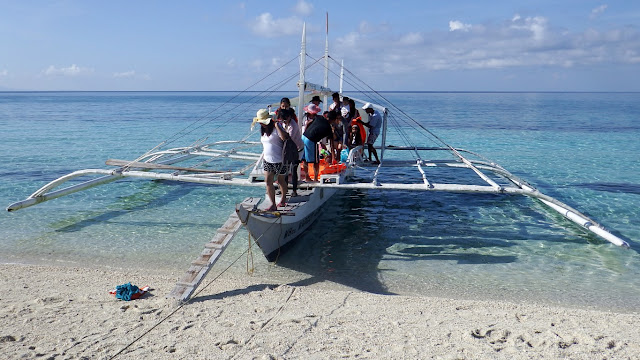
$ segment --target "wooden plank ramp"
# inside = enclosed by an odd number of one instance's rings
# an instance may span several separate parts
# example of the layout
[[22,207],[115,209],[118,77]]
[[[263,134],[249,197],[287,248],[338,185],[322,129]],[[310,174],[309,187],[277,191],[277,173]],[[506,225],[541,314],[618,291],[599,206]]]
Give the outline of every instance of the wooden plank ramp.
[[211,241],[205,244],[205,248],[197,259],[192,262],[191,265],[182,278],[177,282],[175,287],[167,297],[172,298],[183,302],[188,300],[203,280],[211,268],[219,258],[239,230],[242,224],[235,211],[234,211],[223,225],[219,228]]

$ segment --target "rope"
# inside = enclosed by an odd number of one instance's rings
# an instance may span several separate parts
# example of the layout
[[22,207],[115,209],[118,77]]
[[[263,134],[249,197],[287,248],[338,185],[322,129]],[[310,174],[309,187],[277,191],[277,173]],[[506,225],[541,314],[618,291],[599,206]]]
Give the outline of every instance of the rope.
[[[249,275],[253,275],[254,270],[255,270],[253,257],[252,248],[251,237],[251,233],[247,231],[248,233],[248,248],[247,265],[246,263],[247,268],[247,272]],[[251,267],[248,265],[251,264]]]
[[[158,322],[119,351],[117,353],[110,357],[110,359],[114,359],[130,347],[172,316],[178,311],[188,304],[215,281],[228,271],[240,258],[246,254],[250,253],[252,265],[253,263],[253,255],[251,251],[251,235],[249,232],[249,247],[243,252],[220,273],[194,294],[193,294],[189,300],[183,302],[175,309],[164,318]],[[259,237],[254,240],[256,243],[271,227],[277,223],[277,221],[271,224]],[[246,226],[249,215],[247,215],[247,219],[243,221],[240,217],[239,219],[244,226]],[[280,223],[282,226],[282,217],[279,215]]]
[[291,298],[297,289],[294,287],[291,291],[287,297],[284,302],[273,316],[260,327],[256,332],[257,333],[252,334],[249,338],[245,343],[243,347],[230,358],[231,359],[237,358],[245,349],[247,344],[249,344],[257,334],[265,329],[282,311]]
[[193,298],[194,298],[230,269],[247,251],[246,250],[241,254],[229,265],[219,274],[191,297],[190,299],[182,303],[175,309],[165,317],[159,321],[154,325],[127,345],[112,356],[111,355],[110,359],[114,359],[121,354],[127,349],[137,342],[157,327],[168,319],[178,311],[191,302]]

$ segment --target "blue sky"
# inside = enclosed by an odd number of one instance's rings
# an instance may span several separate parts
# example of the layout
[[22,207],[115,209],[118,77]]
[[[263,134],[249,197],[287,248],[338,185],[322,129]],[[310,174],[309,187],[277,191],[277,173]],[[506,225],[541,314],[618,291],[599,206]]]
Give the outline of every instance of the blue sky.
[[329,39],[332,58],[343,60],[350,70],[378,90],[473,91],[640,91],[640,3],[636,1],[546,0],[506,1],[393,1],[374,5],[371,1],[179,1],[12,1],[0,0],[0,90],[241,90],[298,53],[302,23],[307,22],[309,54],[317,58],[324,54],[325,13],[329,12]]

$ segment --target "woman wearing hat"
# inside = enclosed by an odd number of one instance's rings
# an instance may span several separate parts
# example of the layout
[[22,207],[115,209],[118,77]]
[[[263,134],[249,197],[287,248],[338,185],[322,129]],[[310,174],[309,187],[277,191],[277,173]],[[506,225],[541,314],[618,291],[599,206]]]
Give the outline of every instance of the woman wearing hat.
[[[277,206],[284,207],[286,204],[286,198],[287,188],[285,176],[287,172],[287,167],[283,165],[282,161],[284,141],[287,137],[286,132],[278,125],[272,119],[267,109],[260,109],[253,120],[253,123],[259,123],[261,127],[261,142],[263,146],[263,169],[265,174],[266,190],[267,196],[271,202],[271,206],[266,211],[273,211],[277,210]],[[274,180],[276,176],[280,189],[282,195],[280,203],[276,206]]]

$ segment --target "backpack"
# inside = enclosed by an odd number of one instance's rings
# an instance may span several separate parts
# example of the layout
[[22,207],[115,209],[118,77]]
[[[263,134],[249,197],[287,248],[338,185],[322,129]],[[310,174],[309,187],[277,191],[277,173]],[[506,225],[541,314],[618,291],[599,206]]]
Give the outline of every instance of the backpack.
[[288,164],[297,163],[299,159],[297,146],[296,145],[294,141],[290,138],[284,140],[283,153],[283,164],[287,165]]

